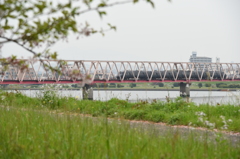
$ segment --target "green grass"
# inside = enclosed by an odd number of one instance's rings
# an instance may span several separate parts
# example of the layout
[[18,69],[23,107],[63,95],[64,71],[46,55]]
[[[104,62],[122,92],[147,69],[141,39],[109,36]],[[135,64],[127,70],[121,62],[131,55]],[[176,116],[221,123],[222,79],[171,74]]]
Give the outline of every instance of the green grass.
[[[222,140],[216,137],[215,142],[211,142],[207,136],[199,136],[193,133],[184,138],[179,135],[179,133],[159,135],[157,130],[153,129],[144,131],[141,127],[137,127],[133,128],[129,123],[121,120],[112,120],[110,122],[105,118],[95,118],[76,116],[70,113],[58,114],[54,114],[47,111],[44,112],[36,109],[20,109],[17,107],[0,107],[0,159],[14,159],[29,158],[40,159],[45,158],[49,159],[54,158],[63,158],[70,159],[87,158],[92,159],[111,158],[120,159],[125,158],[138,159],[173,158],[183,159],[204,158],[240,158],[240,147],[229,144],[226,140]],[[91,104],[87,102],[83,104]]]
[[217,129],[221,130],[230,131],[240,132],[240,106],[236,104],[237,105],[217,105],[213,106],[206,104],[197,105],[193,103],[189,103],[179,98],[173,101],[168,101],[164,102],[154,101],[150,103],[143,101],[135,103],[131,103],[125,100],[121,100],[114,98],[108,101],[97,101],[79,100],[73,97],[64,97],[60,98],[56,93],[49,91],[43,91],[43,93],[39,95],[35,98],[31,98],[23,95],[20,93],[14,93],[0,92],[0,104],[4,106],[8,106],[20,108],[26,108],[36,110],[54,110],[60,112],[66,112],[82,114],[89,114],[95,117],[99,116],[101,117],[105,116],[113,118],[136,120],[143,120],[157,122],[162,122],[166,123],[170,125],[190,125],[194,127],[203,127],[211,129]]

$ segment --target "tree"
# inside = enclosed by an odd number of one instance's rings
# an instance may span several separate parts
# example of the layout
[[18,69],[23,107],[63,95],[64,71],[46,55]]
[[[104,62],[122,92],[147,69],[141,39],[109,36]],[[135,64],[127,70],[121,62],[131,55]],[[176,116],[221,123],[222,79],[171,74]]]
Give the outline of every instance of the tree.
[[173,83],[173,87],[179,87],[181,85],[178,83]]
[[123,87],[125,86],[121,84],[117,84],[118,89],[119,88]]
[[225,85],[227,84],[225,83],[216,83],[216,87],[221,88],[220,86]]
[[211,87],[211,84],[209,83],[205,83],[205,87]]
[[116,84],[115,83],[111,83],[110,82],[109,87],[115,88],[116,86]]
[[[140,0],[127,0],[123,1],[121,0],[110,3],[109,0],[67,0],[55,1],[51,0],[47,1],[43,0],[0,0],[0,48],[7,43],[13,43],[20,46],[34,55],[31,60],[39,59],[44,62],[42,59],[48,59],[53,60],[57,59],[58,53],[50,50],[53,45],[60,40],[67,40],[68,36],[73,33],[76,36],[77,40],[79,36],[89,36],[96,33],[104,34],[105,31],[112,30],[116,30],[115,26],[108,24],[108,29],[95,29],[86,22],[79,22],[78,19],[81,15],[94,11],[98,13],[101,18],[107,14],[105,9],[112,6],[130,3],[138,3]],[[28,63],[23,60],[18,60],[16,56],[12,56],[5,59],[1,59],[1,62],[6,66],[9,64],[19,67],[23,70],[28,67]],[[152,0],[142,0],[150,4],[154,7]],[[50,69],[54,69],[49,66],[45,63],[45,67],[49,67]],[[41,51],[37,50],[41,49]]]
[[201,88],[203,86],[202,83],[198,83],[198,87]]
[[130,83],[130,85],[129,85],[131,88],[136,87],[136,83]]
[[159,83],[158,86],[160,87],[164,87],[164,83]]

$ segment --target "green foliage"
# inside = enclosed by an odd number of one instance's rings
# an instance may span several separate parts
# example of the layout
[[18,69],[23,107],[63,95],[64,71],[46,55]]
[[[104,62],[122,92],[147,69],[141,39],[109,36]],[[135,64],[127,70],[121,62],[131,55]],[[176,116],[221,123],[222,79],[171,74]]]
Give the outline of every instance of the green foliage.
[[179,87],[180,85],[180,83],[173,83],[173,87]]
[[50,109],[54,109],[58,107],[59,107],[58,96],[56,92],[54,91],[46,90],[42,92],[42,96],[40,96],[40,98],[42,105],[43,105],[50,108]]
[[110,82],[109,87],[114,88],[116,88],[116,84],[115,83],[111,83]]
[[137,86],[136,83],[131,83],[128,85],[132,88]]
[[198,83],[198,87],[201,88],[203,86],[202,83]]
[[164,87],[164,83],[159,83],[158,86],[160,87]]
[[240,88],[240,85],[238,84],[230,84],[228,85],[224,83],[219,83],[215,85],[219,88]]
[[121,84],[117,84],[118,89],[119,88],[123,87],[125,86]]
[[224,85],[228,85],[225,83],[216,83],[216,87],[220,88],[219,87],[221,84],[221,86]]
[[[116,26],[107,23],[108,29],[95,29],[88,24],[88,22],[82,22],[78,20],[81,15],[93,11],[97,12],[100,17],[107,15],[105,8],[128,3],[134,3],[139,2],[130,0],[128,1],[116,1],[111,3],[107,0],[100,0],[96,1],[90,0],[79,1],[79,0],[58,1],[48,0],[50,1],[36,0],[5,0],[0,2],[0,46],[6,43],[14,43],[20,46],[28,51],[34,55],[34,58],[44,58],[56,60],[58,55],[57,52],[50,51],[51,46],[60,40],[66,40],[69,35],[72,34],[76,35],[78,40],[80,35],[89,36],[93,34],[98,33],[104,34],[105,30],[116,30]],[[150,4],[154,7],[154,3],[150,0],[143,0]],[[43,47],[43,51],[38,52],[35,48],[40,48]]]
[[97,84],[99,88],[106,88],[110,85],[109,84],[105,83],[99,83],[101,84]]
[[211,87],[211,84],[209,83],[205,83],[205,87]]

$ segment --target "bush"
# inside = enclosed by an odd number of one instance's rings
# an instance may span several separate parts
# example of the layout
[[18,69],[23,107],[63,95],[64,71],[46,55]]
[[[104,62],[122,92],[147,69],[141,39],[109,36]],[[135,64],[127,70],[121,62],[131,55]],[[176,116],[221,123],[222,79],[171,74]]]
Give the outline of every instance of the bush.
[[179,87],[181,85],[178,83],[173,83],[173,87]]
[[136,87],[136,83],[132,83],[129,85],[131,88]]
[[156,111],[152,112],[146,115],[147,120],[149,120],[155,122],[163,122],[165,118],[165,116],[164,112],[163,112]]
[[203,86],[202,83],[198,83],[198,87],[201,88]]
[[210,83],[206,83],[205,86],[206,87],[211,87],[211,84]]
[[123,87],[124,87],[124,85],[118,84],[117,85],[118,88]]
[[105,83],[98,84],[98,87],[101,88],[107,88],[108,86],[108,84],[106,83]]
[[226,83],[216,83],[216,87],[222,88],[221,87],[222,85],[226,85]]
[[181,122],[181,114],[177,113],[178,114],[172,114],[169,119],[168,122],[169,124],[174,125],[179,123],[180,120]]
[[160,87],[164,87],[164,83],[159,83],[158,86]]
[[116,88],[116,84],[115,83],[111,83],[110,82],[109,87],[114,88]]

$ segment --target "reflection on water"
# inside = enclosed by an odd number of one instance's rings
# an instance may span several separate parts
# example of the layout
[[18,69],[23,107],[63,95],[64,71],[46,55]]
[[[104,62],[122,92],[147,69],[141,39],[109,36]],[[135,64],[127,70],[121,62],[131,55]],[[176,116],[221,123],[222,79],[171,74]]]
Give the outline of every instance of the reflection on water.
[[[94,90],[93,94],[94,96],[94,100],[99,100],[104,101],[108,100],[112,98],[116,98],[124,100],[128,100],[133,102],[142,100],[146,100],[150,101],[154,99],[160,100],[162,101],[166,101],[166,97],[173,99],[179,96],[179,91],[114,91],[98,90]],[[191,96],[190,100],[193,102],[198,104],[202,103],[217,104],[215,103],[228,104],[240,105],[240,91],[233,92],[227,91],[229,92],[221,91],[191,91],[190,96],[191,94]],[[62,96],[68,96],[75,97],[81,99],[82,97],[82,91],[80,90],[60,90],[59,89],[58,94]],[[36,90],[25,90],[21,92],[27,95],[34,97],[40,93],[40,91]]]

